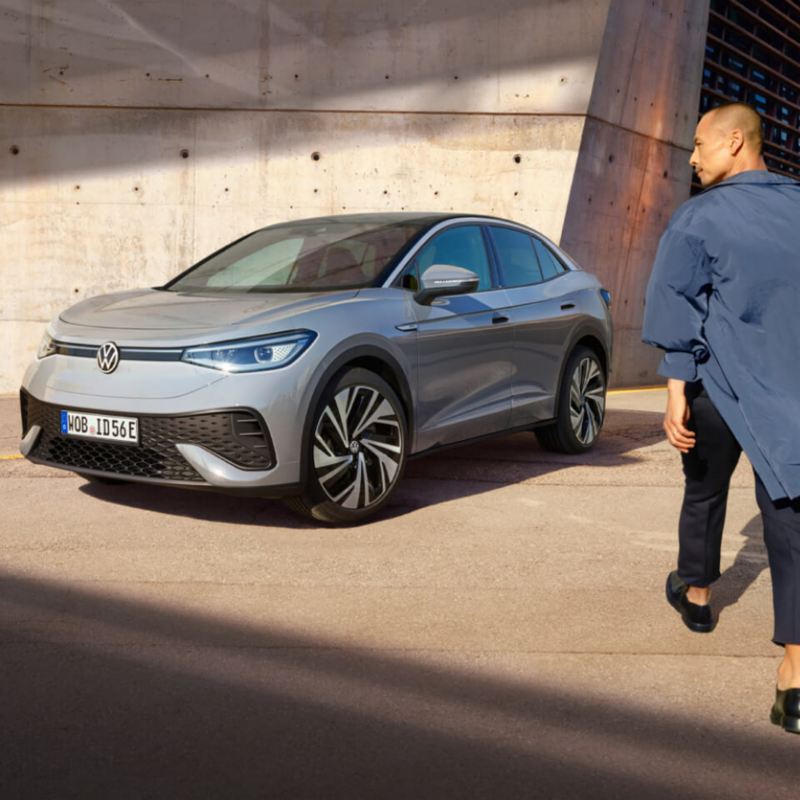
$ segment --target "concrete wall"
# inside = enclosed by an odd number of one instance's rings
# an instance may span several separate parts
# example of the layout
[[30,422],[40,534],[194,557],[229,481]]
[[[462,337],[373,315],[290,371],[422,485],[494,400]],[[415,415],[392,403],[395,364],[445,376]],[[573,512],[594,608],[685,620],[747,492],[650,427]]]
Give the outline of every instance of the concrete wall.
[[500,0],[492,5],[479,0],[396,3],[392,0],[160,0],[5,0],[0,8],[0,348],[6,356],[0,370],[0,391],[14,391],[49,318],[74,300],[107,290],[161,283],[206,253],[252,229],[279,220],[347,210],[452,209],[508,215],[534,225],[557,239],[561,232],[608,11],[608,0]]
[[[607,199],[651,196],[663,212],[688,192],[688,173],[679,168],[696,93],[691,85],[703,50],[698,27],[707,0],[495,0],[432,0],[402,4],[382,0],[6,0],[0,6],[0,348],[0,392],[15,391],[48,319],[74,300],[109,290],[161,283],[216,247],[252,229],[280,220],[334,212],[392,209],[457,210],[500,214],[528,223],[565,244],[579,260],[600,272],[616,293],[623,354],[630,351],[638,316],[622,310],[636,304],[658,223],[637,221],[615,200],[613,244],[604,216],[587,213],[589,193],[596,210]],[[672,195],[639,174],[658,173],[659,159],[668,159]],[[651,380],[643,366],[631,372],[617,364],[617,379]],[[650,65],[678,70],[688,84],[676,86]],[[645,96],[666,109],[658,126]],[[668,118],[673,103],[679,103],[683,129]],[[605,169],[607,154],[617,153],[619,169]],[[628,97],[633,84],[642,87],[636,101]],[[640,167],[625,173],[626,158]],[[625,85],[624,102],[615,95]]]
[[654,374],[660,354],[640,341],[645,289],[658,241],[673,211],[689,197],[691,176],[689,160],[698,112],[709,0],[650,0],[643,2],[616,0],[611,7],[560,243],[581,263],[595,272],[612,291],[615,345],[612,380],[615,385],[630,386],[664,381]]

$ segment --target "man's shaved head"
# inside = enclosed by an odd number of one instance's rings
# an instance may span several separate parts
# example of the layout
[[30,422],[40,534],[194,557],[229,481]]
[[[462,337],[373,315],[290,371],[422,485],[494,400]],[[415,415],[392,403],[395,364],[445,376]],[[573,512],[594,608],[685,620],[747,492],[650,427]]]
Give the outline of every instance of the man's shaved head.
[[736,129],[741,130],[746,144],[757,152],[761,152],[763,142],[760,116],[754,108],[744,103],[728,103],[713,109],[706,113],[703,118],[708,117],[711,125],[724,136]]
[[690,161],[704,187],[712,185],[726,179],[739,172],[756,169],[766,169],[761,153],[763,143],[760,116],[754,108],[744,103],[728,103],[715,108],[703,115],[696,127],[693,152]]

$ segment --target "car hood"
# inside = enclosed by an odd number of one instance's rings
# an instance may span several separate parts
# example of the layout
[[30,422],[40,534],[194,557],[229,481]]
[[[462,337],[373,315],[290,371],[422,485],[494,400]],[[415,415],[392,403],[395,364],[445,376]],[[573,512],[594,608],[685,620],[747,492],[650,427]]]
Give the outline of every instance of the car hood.
[[236,335],[236,329],[282,322],[290,322],[292,318],[323,306],[329,306],[349,301],[358,294],[357,290],[320,293],[235,294],[231,293],[185,293],[148,289],[104,295],[88,299],[69,308],[60,315],[60,319],[70,325],[102,329],[107,332],[116,330],[134,335],[157,335],[169,338],[171,332],[184,335],[195,333],[201,335],[210,331],[229,331]]

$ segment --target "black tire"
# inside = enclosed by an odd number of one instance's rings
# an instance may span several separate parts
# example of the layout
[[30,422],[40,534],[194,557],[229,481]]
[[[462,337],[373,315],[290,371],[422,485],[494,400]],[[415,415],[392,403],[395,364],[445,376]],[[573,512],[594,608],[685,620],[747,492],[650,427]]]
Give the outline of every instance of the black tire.
[[546,450],[569,454],[584,453],[593,447],[600,433],[605,416],[606,378],[602,363],[595,352],[584,346],[578,346],[570,355],[566,363],[559,390],[556,420],[551,424],[537,428],[535,432],[540,445]]
[[294,511],[315,520],[335,525],[357,525],[371,517],[388,502],[403,474],[407,452],[407,423],[401,402],[392,387],[381,376],[362,368],[348,368],[334,378],[324,392],[307,426],[306,486],[300,496],[285,498],[286,505]]

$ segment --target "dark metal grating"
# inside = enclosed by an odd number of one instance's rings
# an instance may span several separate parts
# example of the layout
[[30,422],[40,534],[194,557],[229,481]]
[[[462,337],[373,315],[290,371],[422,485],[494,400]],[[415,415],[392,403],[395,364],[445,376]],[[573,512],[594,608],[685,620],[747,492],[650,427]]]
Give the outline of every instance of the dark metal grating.
[[[754,107],[762,117],[763,157],[770,171],[796,178],[800,176],[800,6],[790,0],[710,0],[709,14],[699,109],[701,115],[725,102],[745,102]],[[695,173],[692,185],[692,195],[702,190],[702,185]]]
[[274,466],[274,453],[268,432],[260,416],[250,410],[238,410],[177,416],[150,416],[127,414],[139,418],[140,445],[122,444],[65,437],[60,431],[60,407],[44,403],[23,392],[22,401],[24,432],[32,425],[41,425],[42,432],[30,456],[35,459],[77,470],[92,470],[115,474],[174,481],[204,482],[202,478],[177,450],[176,443],[201,445],[241,469],[268,469]]

